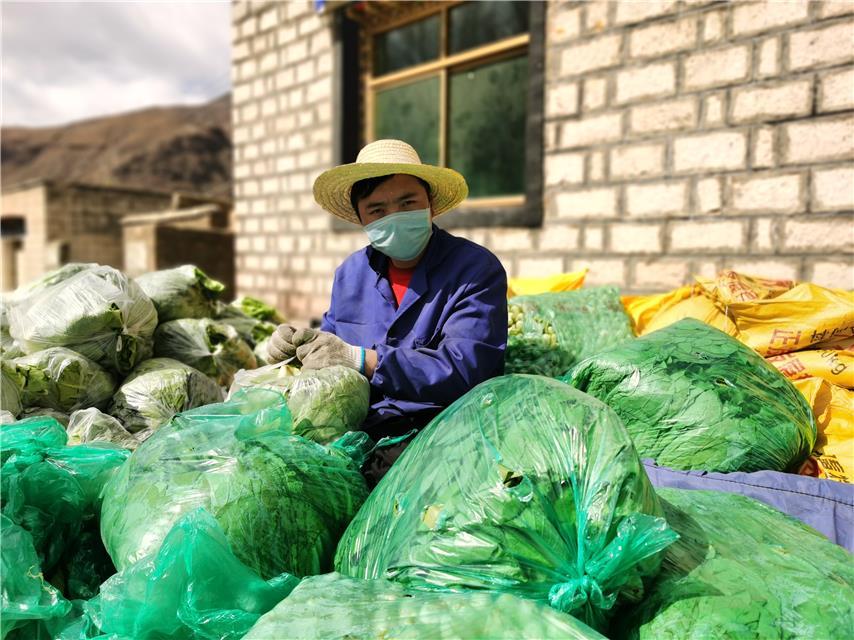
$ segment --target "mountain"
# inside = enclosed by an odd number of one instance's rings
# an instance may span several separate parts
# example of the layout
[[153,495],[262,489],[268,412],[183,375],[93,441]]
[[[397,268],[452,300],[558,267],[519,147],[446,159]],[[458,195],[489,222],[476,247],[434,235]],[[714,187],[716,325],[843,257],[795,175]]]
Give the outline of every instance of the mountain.
[[94,118],[59,126],[38,128],[20,127],[3,127],[0,131],[0,166],[3,188],[31,178],[166,190],[182,190],[228,198],[232,196],[231,94],[228,93],[206,104],[193,106],[154,107],[116,115]]

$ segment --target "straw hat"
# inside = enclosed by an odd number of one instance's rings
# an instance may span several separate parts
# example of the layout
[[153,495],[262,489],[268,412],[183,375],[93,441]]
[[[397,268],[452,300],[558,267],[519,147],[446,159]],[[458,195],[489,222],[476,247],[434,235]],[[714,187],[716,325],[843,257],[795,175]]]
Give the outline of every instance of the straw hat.
[[423,164],[414,148],[405,142],[393,139],[383,139],[368,144],[359,153],[356,162],[339,166],[322,173],[314,182],[313,191],[315,201],[327,211],[340,218],[356,224],[362,224],[350,201],[350,195],[353,184],[363,179],[393,174],[408,174],[422,179],[430,185],[433,210],[436,217],[452,209],[468,196],[468,187],[463,176],[452,169]]

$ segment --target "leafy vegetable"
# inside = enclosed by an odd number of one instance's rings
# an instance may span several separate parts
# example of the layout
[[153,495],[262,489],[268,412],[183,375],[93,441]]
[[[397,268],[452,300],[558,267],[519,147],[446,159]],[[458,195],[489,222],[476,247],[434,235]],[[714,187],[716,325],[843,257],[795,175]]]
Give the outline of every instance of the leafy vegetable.
[[235,372],[241,369],[253,369],[258,366],[251,347],[243,340],[232,326],[205,318],[203,319],[182,319],[170,321],[160,325],[155,332],[155,356],[173,358],[197,369],[213,378],[222,386],[228,386],[232,381]]
[[398,584],[384,580],[356,580],[333,573],[304,579],[274,610],[262,617],[246,636],[245,640],[346,638],[350,640],[365,640],[402,638],[423,639],[492,638],[521,639],[564,638],[568,640],[606,640],[600,634],[573,618],[541,604],[506,594],[471,592],[452,594],[408,591]]
[[15,359],[13,363],[22,381],[22,399],[25,406],[36,406],[49,408],[67,413],[82,408],[106,406],[115,389],[115,380],[111,374],[93,361],[72,350],[62,347],[54,347]]
[[370,386],[366,378],[352,369],[340,365],[318,370],[304,370],[280,363],[249,371],[242,371],[236,375],[230,394],[240,389],[257,387],[275,390],[283,394],[293,417],[293,432],[322,444],[333,441],[348,431],[357,430],[365,420],[369,408]]
[[83,270],[63,281],[50,286],[28,298],[26,304],[17,304],[10,310],[11,334],[28,353],[55,347],[67,347],[114,372],[125,374],[140,362],[151,355],[153,333],[157,323],[157,314],[151,302],[136,283],[111,267],[98,266]]
[[216,308],[215,317],[218,321],[229,325],[235,328],[243,339],[253,347],[272,335],[276,328],[276,324],[258,319],[248,315],[241,310],[233,306],[219,303]]
[[182,318],[202,318],[211,317],[214,309],[214,302],[225,288],[223,284],[210,278],[200,269],[192,265],[184,265],[179,267],[147,273],[137,277],[136,281],[145,293],[153,302],[161,323]]
[[15,419],[21,413],[22,409],[21,395],[22,391],[21,387],[22,381],[15,368],[11,363],[4,358],[0,359],[0,409],[9,412]]
[[506,352],[506,373],[529,373],[555,377],[563,374],[574,363],[588,356],[633,338],[631,323],[622,305],[618,289],[612,286],[574,291],[554,292],[511,298],[508,308],[508,340]]
[[156,551],[180,516],[203,506],[220,524],[235,555],[241,562],[267,580],[285,571],[300,576],[329,570],[338,538],[368,493],[356,463],[342,449],[322,447],[290,433],[290,415],[281,394],[256,388],[236,395],[228,402],[199,408],[182,413],[141,445],[105,490],[101,524],[102,537],[117,567],[122,569]]
[[662,517],[661,509],[629,437],[617,416],[601,403],[556,380],[537,376],[511,375],[485,381],[449,407],[420,432],[375,489],[342,538],[336,556],[336,570],[359,579],[391,578],[407,587],[442,590],[481,589],[507,592],[542,601],[603,631],[617,601],[637,601],[643,593],[643,581],[657,573],[660,551],[675,539]]
[[144,431],[132,434],[126,430],[119,420],[100,411],[96,407],[72,412],[67,428],[68,440],[68,445],[75,445],[93,442],[110,442],[126,449],[133,450],[139,445],[144,438],[150,435],[151,431]]
[[277,325],[285,322],[285,318],[275,308],[256,298],[248,296],[241,296],[232,302],[231,305],[245,314],[262,321],[273,323]]
[[682,537],[665,553],[661,572],[643,602],[620,618],[622,630],[614,638],[635,638],[697,640],[715,637],[748,639],[781,638],[848,638],[854,625],[854,564],[850,553],[827,540],[805,525],[750,498],[730,493],[673,489],[659,489],[668,522]]
[[748,347],[720,331],[693,319],[685,319],[665,328],[596,355],[574,367],[566,376],[567,382],[611,406],[623,420],[641,456],[654,458],[660,464],[674,468],[725,472],[796,469],[810,453],[816,439],[816,425],[810,407],[798,390],[770,364]]
[[134,433],[146,430],[155,430],[167,423],[178,412],[220,401],[222,397],[222,391],[212,379],[195,369],[175,360],[167,358],[154,358],[141,363],[116,391],[108,412],[119,420],[129,432]]

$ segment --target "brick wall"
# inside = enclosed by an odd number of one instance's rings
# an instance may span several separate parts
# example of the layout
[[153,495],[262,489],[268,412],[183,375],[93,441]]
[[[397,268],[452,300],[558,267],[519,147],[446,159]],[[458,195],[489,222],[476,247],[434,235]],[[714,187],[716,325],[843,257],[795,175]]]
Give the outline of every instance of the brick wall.
[[[630,292],[662,290],[729,267],[762,275],[811,280],[831,286],[854,288],[854,167],[854,2],[719,3],[664,0],[643,2],[550,2],[547,11],[543,229],[471,229],[455,232],[488,246],[501,258],[511,276],[547,274],[589,266],[589,284],[617,283]],[[233,83],[238,289],[270,299],[296,318],[318,316],[327,306],[333,269],[347,254],[365,244],[363,233],[332,232],[329,217],[312,201],[311,186],[315,176],[331,165],[333,70],[331,16],[314,14],[312,2],[235,3],[233,17]]]

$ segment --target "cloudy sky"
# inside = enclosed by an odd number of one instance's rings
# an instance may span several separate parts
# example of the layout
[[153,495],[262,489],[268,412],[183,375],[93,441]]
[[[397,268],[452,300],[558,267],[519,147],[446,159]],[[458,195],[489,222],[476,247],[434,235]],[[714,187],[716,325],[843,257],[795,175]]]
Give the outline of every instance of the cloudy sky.
[[44,2],[33,0],[18,2],[3,0],[0,4],[2,70],[2,125],[7,126],[47,126],[158,105],[191,104],[205,102],[230,90],[230,7],[229,1],[169,2],[150,0],[87,2]]

